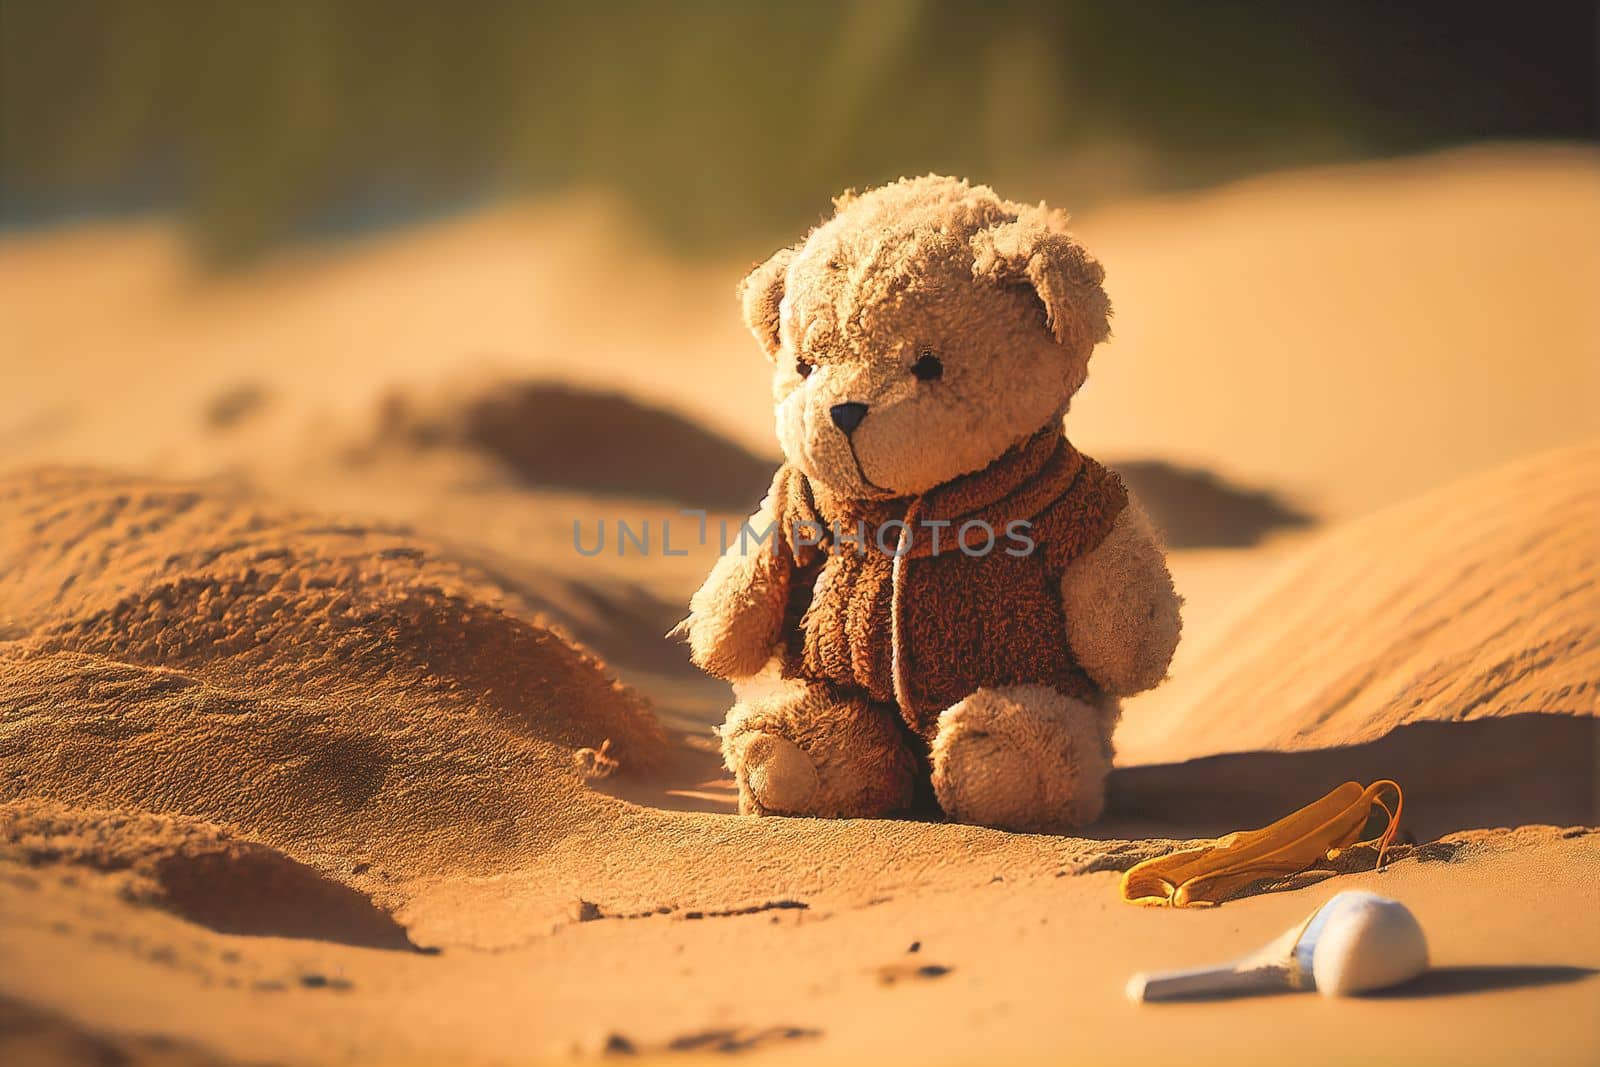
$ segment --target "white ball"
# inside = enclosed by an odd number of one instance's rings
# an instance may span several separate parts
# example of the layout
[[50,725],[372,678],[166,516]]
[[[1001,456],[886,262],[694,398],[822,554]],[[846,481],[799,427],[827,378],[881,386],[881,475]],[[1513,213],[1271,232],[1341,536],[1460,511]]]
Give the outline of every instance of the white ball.
[[1346,996],[1387,988],[1417,977],[1427,970],[1429,960],[1425,936],[1415,916],[1400,902],[1368,893],[1350,893],[1350,899],[1329,902],[1336,909],[1319,932],[1313,949],[1312,970],[1316,989],[1326,996]]

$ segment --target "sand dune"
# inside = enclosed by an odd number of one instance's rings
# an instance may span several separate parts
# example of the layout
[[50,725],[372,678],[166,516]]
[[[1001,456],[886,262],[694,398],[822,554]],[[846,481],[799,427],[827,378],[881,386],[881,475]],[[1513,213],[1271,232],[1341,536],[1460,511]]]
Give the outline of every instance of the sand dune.
[[[58,470],[12,476],[0,489],[6,603],[20,606],[0,655],[0,828],[0,913],[22,917],[0,947],[0,973],[27,974],[28,1016],[55,1041],[125,1042],[152,1029],[191,1036],[205,1050],[245,1059],[262,1041],[310,1061],[497,1059],[537,1046],[561,1057],[623,1043],[650,1053],[689,1048],[880,1048],[858,1025],[862,1003],[908,1027],[916,1001],[883,1001],[890,992],[983,999],[968,975],[1037,970],[1041,952],[1080,963],[1050,976],[1095,1019],[1129,1010],[1114,998],[1130,958],[1160,963],[1161,926],[1115,901],[1114,872],[1215,829],[1194,816],[1203,795],[1213,818],[1258,825],[1373,764],[1355,750],[1240,755],[1238,764],[1125,769],[1112,787],[1118,810],[1088,840],[1019,835],[929,822],[754,820],[633,805],[584,788],[571,758],[609,737],[628,768],[662,745],[651,719],[589,658],[521,614],[516,593],[404,531],[272,509],[230,491]],[[1562,814],[1574,767],[1563,761],[1554,808],[1535,792],[1461,795],[1447,766],[1432,787],[1427,757],[1453,747],[1405,733],[1423,816],[1408,825],[1445,844],[1408,854],[1374,885],[1430,905],[1439,924],[1470,879],[1505,880],[1508,848],[1530,863],[1569,865],[1593,854],[1593,838],[1544,830],[1513,837],[1449,838],[1461,826]],[[1263,936],[1309,905],[1305,889],[1227,905]],[[1221,953],[1236,934],[1194,920],[1188,951]],[[1587,972],[1571,962],[1555,977],[1489,979],[1488,989],[1579,982]],[[380,952],[391,960],[443,960],[441,968],[369,961],[362,946],[443,949],[443,956]],[[1022,916],[1038,933],[970,940],[999,914]],[[262,999],[293,988],[292,1027],[260,1013]],[[1557,1011],[1572,998],[1543,993],[1548,1032],[1563,1033]],[[1140,1023],[1176,1041],[1183,1020],[1169,1015]],[[671,760],[640,795],[684,782]],[[808,988],[804,975],[832,975],[845,1000]],[[668,979],[686,949],[706,977]],[[557,1014],[530,1025],[515,1006],[531,999]],[[785,959],[751,984],[750,955]],[[1464,941],[1444,961],[1489,962]],[[73,1036],[61,1012],[109,1038]],[[360,1034],[338,1054],[325,1045],[332,1033]],[[1032,1048],[1068,1049],[1035,1029]],[[1217,774],[1238,790],[1215,805]],[[1517,765],[1481,763],[1478,771],[1519,774]],[[618,971],[656,979],[618,988]]]
[[1533,457],[1436,491],[1418,500],[1336,529],[1310,546],[1252,593],[1187,653],[1188,673],[1126,717],[1118,741],[1127,759],[1164,761],[1227,751],[1311,749],[1373,741],[1404,725],[1526,715],[1597,715],[1600,703],[1600,445],[1589,444]]
[[[305,856],[336,853],[347,863],[402,861],[411,872],[446,863],[454,871],[493,866],[495,855],[548,845],[552,821],[578,794],[571,751],[609,741],[614,757],[639,768],[660,757],[660,730],[638,697],[609,679],[596,661],[541,625],[496,606],[501,592],[468,569],[439,559],[427,544],[402,533],[263,509],[228,495],[81,472],[53,470],[0,482],[0,574],[14,640],[0,647],[6,799],[41,797],[79,805],[125,805],[228,822]],[[469,819],[475,827],[472,850],[438,834]]]
[[454,447],[476,451],[500,464],[503,472],[515,483],[665,501],[720,511],[752,511],[767,489],[775,463],[683,417],[617,393],[598,392],[550,382],[490,380],[453,399],[441,399],[437,390],[424,394],[394,393],[382,403],[378,442],[420,448]]

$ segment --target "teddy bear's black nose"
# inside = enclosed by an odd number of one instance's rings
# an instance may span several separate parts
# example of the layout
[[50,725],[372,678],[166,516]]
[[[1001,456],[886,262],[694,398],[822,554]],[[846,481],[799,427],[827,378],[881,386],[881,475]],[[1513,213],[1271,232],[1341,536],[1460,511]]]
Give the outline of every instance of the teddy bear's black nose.
[[861,423],[868,411],[868,406],[862,403],[852,402],[835,404],[830,409],[830,416],[835,425],[848,435]]

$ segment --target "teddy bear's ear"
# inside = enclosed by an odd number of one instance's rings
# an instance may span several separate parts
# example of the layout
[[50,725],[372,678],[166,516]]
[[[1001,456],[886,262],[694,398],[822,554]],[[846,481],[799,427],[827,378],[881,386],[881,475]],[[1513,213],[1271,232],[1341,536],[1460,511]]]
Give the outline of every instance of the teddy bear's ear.
[[787,269],[797,251],[793,246],[781,249],[765,262],[753,269],[740,283],[738,291],[746,324],[762,346],[769,358],[775,358],[781,346],[779,335],[780,317],[780,305],[783,298]]
[[1104,270],[1085,248],[1063,230],[1045,222],[1026,218],[981,231],[972,238],[974,277],[1004,286],[1022,286],[1030,288],[1044,309],[1046,324],[1061,345],[1090,348],[1110,337],[1110,302],[1102,287]]

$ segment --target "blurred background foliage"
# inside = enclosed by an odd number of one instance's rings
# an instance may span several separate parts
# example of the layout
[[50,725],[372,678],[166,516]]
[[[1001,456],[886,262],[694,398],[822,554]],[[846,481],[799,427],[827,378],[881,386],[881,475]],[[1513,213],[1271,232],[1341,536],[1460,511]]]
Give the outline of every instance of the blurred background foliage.
[[621,195],[663,236],[688,252],[785,235],[814,220],[835,191],[932,169],[976,175],[1028,195],[1028,181],[1069,182],[1077,205],[1108,195],[1215,180],[1264,167],[1388,154],[1484,138],[1592,138],[1595,130],[1596,9],[1592,3],[1176,2],[1108,3],[932,0],[537,3],[393,0],[0,0],[0,222],[15,228],[86,214],[175,210],[213,262],[240,260],[285,237],[355,232],[512,194],[595,186]]

